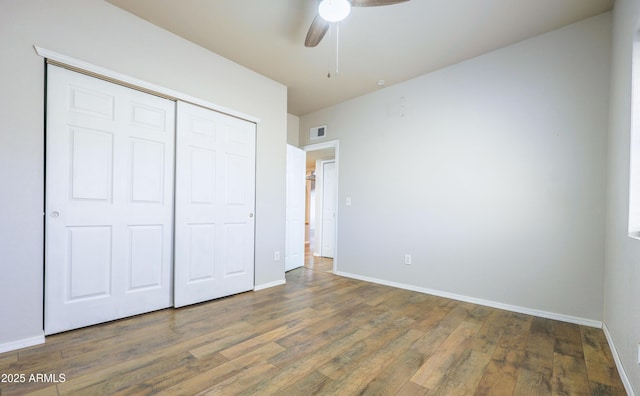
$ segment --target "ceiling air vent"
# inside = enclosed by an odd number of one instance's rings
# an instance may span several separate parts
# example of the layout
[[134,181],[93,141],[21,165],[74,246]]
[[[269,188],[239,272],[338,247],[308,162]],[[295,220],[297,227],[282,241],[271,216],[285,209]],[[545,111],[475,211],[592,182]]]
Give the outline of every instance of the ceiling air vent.
[[326,136],[326,125],[322,126],[320,126],[311,128],[310,131],[310,138],[311,140],[318,139],[322,138]]

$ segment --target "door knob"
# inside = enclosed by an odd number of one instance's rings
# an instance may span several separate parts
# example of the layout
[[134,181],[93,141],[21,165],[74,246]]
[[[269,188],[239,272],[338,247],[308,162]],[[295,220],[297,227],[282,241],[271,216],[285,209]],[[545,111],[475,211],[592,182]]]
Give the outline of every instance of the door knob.
[[251,218],[255,215],[252,213],[250,213],[249,216]]
[[58,218],[60,214],[58,211],[54,211],[52,212],[51,213],[51,217],[54,218]]

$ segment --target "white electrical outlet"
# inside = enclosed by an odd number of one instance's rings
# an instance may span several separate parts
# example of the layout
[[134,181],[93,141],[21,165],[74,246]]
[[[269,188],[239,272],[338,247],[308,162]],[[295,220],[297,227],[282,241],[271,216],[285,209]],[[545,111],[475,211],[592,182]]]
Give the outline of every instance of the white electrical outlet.
[[274,254],[274,261],[280,261],[280,251],[275,251]]
[[404,261],[405,265],[411,265],[412,263],[412,256],[409,254],[405,254],[405,258]]

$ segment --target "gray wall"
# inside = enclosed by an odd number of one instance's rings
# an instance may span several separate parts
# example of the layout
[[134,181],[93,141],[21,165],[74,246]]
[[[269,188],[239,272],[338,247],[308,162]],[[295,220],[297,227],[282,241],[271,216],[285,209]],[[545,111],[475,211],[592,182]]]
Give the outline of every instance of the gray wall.
[[[309,144],[309,127],[327,124],[327,140],[339,139],[339,180],[338,271],[352,275],[483,300],[597,323],[603,319],[603,296],[606,150],[607,138],[611,13],[607,13],[537,37],[300,118],[300,145]],[[404,253],[413,254],[413,265],[404,265]],[[352,206],[345,206],[345,197],[352,197]]]
[[640,241],[629,238],[627,234],[629,199],[629,156],[632,107],[631,106],[631,93],[632,47],[640,16],[640,0],[617,0],[613,14],[614,21],[610,105],[608,178],[607,247],[605,281],[605,323],[628,377],[636,392],[640,392],[640,372],[637,362],[637,351],[640,340],[640,253]]
[[297,147],[299,144],[299,117],[288,113],[287,118],[287,144],[289,144]]
[[1,85],[0,108],[0,330],[0,348],[31,338],[42,336],[43,252],[44,127],[44,60],[33,51],[35,45],[163,86],[261,119],[257,135],[256,264],[255,277],[257,286],[284,280],[283,262],[273,262],[274,250],[284,251],[285,207],[285,170],[287,127],[287,110],[286,87],[156,27],[101,0],[1,0],[0,5],[0,49],[4,55],[0,65]]

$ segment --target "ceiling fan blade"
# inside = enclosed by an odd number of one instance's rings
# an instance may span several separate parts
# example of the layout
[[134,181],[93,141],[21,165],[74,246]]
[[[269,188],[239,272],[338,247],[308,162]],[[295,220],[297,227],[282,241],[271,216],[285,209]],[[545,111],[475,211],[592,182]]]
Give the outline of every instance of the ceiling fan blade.
[[317,14],[311,24],[306,37],[305,42],[305,47],[313,47],[317,46],[322,39],[324,37],[330,26],[330,23],[326,21]]
[[351,5],[354,7],[366,7],[379,6],[383,6],[401,3],[405,2],[410,0],[351,0]]

